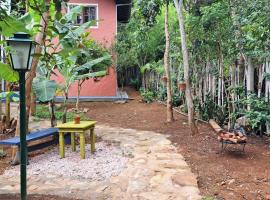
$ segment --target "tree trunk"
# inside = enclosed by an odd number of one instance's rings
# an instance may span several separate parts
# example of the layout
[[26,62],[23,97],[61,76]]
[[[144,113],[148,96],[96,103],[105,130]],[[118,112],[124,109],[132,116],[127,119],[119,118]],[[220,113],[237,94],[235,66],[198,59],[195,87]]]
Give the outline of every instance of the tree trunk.
[[31,116],[34,116],[36,112],[36,95],[33,93],[31,96],[31,101],[30,112]]
[[11,119],[10,114],[11,116],[10,109],[10,96],[7,94],[10,92],[10,88],[11,86],[10,82],[6,82],[6,93],[5,98],[6,96],[5,101],[5,107],[6,123],[6,128],[9,128],[10,126],[10,117]]
[[186,35],[184,26],[183,7],[183,0],[174,0],[174,3],[177,11],[179,23],[179,27],[181,36],[181,42],[183,58],[184,70],[184,77],[186,85],[186,92],[185,90],[187,104],[188,110],[188,120],[190,128],[192,135],[196,134],[198,133],[198,129],[196,125],[194,115],[194,111],[193,100],[191,90],[191,85],[189,77],[189,61],[188,50],[186,44]]
[[63,114],[62,123],[66,123],[67,121],[67,104],[68,96],[68,92],[65,92],[64,97],[64,109]]
[[81,87],[80,80],[78,80],[78,88],[76,102],[76,110],[79,111],[79,102]]
[[262,86],[264,77],[265,67],[265,63],[261,65],[260,64],[258,71],[258,96],[260,99],[262,92]]
[[250,93],[254,92],[254,67],[253,62],[251,57],[248,57],[248,63],[246,75],[247,87],[247,92]]
[[[270,83],[269,79],[266,78],[265,81],[265,99],[268,104],[269,104],[269,99],[270,87]],[[270,60],[266,59],[265,66],[265,73],[268,73],[269,75],[270,71]],[[266,131],[269,137],[270,140],[270,128],[269,130],[270,126],[268,121],[266,124]]]
[[224,87],[223,89],[224,83],[223,84],[224,72],[224,61],[221,47],[221,43],[219,41],[219,48],[218,46],[219,56],[219,72],[218,89],[218,104],[219,106],[223,106],[224,92]]
[[[31,71],[27,74],[26,83],[26,121],[27,119],[26,127],[28,133],[28,126],[30,113],[31,103],[32,80],[36,77],[36,70],[38,65],[39,59],[39,58],[35,57],[37,58],[33,58],[31,69]],[[47,24],[49,17],[49,12],[45,12],[41,18],[40,21],[40,26],[41,28],[35,39],[35,42],[39,44],[41,44],[37,45],[35,50],[35,54],[40,54],[42,51],[41,45],[44,43],[44,38],[45,40],[46,35],[44,34],[47,28]]]
[[164,64],[165,72],[167,79],[166,85],[167,87],[167,122],[172,122],[173,120],[173,112],[172,99],[172,95],[171,78],[169,57],[170,45],[170,37],[168,19],[168,4],[169,4],[168,0],[166,0],[165,13],[165,30],[166,42],[166,46],[164,56]]
[[51,127],[55,127],[57,124],[57,122],[55,114],[55,105],[53,100],[49,102],[49,109],[51,117]]

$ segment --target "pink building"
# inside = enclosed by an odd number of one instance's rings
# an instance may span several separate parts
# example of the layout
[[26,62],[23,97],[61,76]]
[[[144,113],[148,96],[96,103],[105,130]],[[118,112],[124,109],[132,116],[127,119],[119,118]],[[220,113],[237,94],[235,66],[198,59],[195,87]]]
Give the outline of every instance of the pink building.
[[[68,3],[68,10],[75,6],[79,5],[83,6],[82,13],[78,17],[75,23],[77,24],[81,24],[91,20],[97,20],[97,23],[92,26],[89,30],[92,38],[109,48],[114,43],[117,32],[117,24],[126,22],[129,20],[131,9],[131,0],[70,0]],[[81,99],[92,100],[116,100],[122,97],[121,96],[118,91],[117,78],[117,74],[114,66],[110,66],[108,75],[96,81],[93,79],[86,81],[83,86],[81,92]],[[69,96],[71,99],[76,97],[77,93],[77,83],[74,83],[71,87],[69,91]],[[56,82],[60,83],[64,80],[59,76],[53,78]]]

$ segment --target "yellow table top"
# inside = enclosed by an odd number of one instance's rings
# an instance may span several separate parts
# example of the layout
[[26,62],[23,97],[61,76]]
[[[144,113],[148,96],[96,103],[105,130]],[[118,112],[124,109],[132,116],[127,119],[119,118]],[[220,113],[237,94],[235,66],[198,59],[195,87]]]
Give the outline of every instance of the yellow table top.
[[57,128],[62,129],[75,129],[73,128],[78,129],[85,129],[95,125],[96,123],[96,121],[80,121],[80,124],[75,124],[74,121],[70,121],[72,122],[68,122],[63,124],[58,125]]

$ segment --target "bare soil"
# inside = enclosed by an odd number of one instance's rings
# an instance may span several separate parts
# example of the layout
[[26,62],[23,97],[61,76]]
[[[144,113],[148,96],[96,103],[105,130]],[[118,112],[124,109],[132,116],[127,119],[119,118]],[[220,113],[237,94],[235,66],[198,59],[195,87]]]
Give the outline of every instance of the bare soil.
[[[245,152],[243,153],[240,146],[235,146],[229,147],[229,149],[222,153],[220,143],[218,142],[216,133],[212,130],[208,124],[202,123],[198,124],[199,130],[199,134],[195,136],[191,136],[186,117],[175,113],[175,121],[171,123],[166,123],[166,107],[157,103],[146,104],[141,102],[141,98],[137,92],[131,89],[127,89],[129,95],[132,100],[125,104],[109,102],[80,103],[82,108],[89,108],[87,116],[98,121],[99,123],[119,127],[153,131],[169,135],[170,139],[189,164],[193,172],[198,175],[198,182],[202,195],[209,197],[214,197],[215,199],[236,200],[270,200],[270,150],[266,138],[253,137],[249,137]],[[7,159],[0,159],[0,174],[7,165]],[[33,197],[33,199],[42,199],[47,200],[46,197],[39,198]],[[60,197],[51,200],[62,200]],[[5,199],[15,199],[11,197]]]
[[84,103],[80,106],[89,108],[88,117],[96,120],[100,123],[119,127],[153,131],[170,135],[170,139],[184,157],[191,167],[193,172],[198,175],[198,182],[202,195],[219,199],[239,200],[244,199],[252,200],[259,199],[270,199],[270,149],[266,138],[254,137],[249,137],[244,154],[241,146],[229,146],[225,152],[221,153],[221,146],[217,139],[217,135],[207,123],[198,123],[199,135],[191,136],[186,117],[179,114],[175,113],[175,121],[171,123],[166,123],[166,107],[157,103],[146,104],[141,102],[141,98],[138,93],[131,89],[127,89],[130,98],[134,99],[125,104],[110,103],[102,102]]

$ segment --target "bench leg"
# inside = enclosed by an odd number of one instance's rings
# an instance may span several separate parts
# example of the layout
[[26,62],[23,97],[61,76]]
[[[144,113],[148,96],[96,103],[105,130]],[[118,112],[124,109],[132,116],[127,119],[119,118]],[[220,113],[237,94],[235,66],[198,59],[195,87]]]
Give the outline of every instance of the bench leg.
[[81,132],[80,135],[80,154],[82,159],[85,159],[85,136],[84,132]]
[[91,130],[90,128],[90,132],[91,146],[91,153],[94,153],[95,151],[95,135],[94,128],[92,128]]
[[75,137],[75,133],[71,133],[71,139],[72,151],[76,151]]
[[59,147],[60,157],[63,158],[65,157],[65,148],[64,137],[64,133],[63,132],[59,132]]

